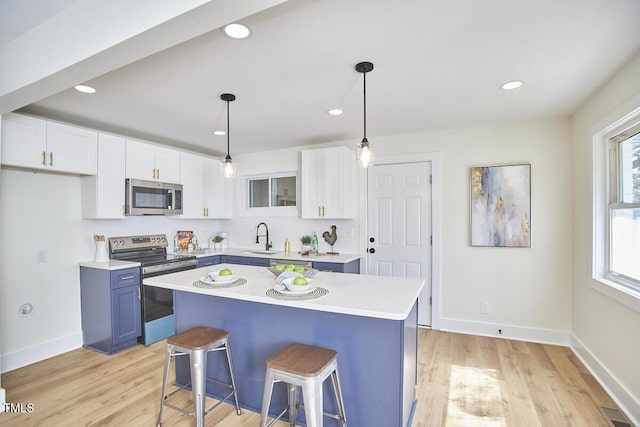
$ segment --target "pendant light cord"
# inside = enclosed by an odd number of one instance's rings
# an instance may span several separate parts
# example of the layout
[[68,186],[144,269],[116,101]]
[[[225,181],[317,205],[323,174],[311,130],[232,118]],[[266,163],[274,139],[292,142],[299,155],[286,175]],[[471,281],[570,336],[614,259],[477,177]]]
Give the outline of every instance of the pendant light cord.
[[231,101],[227,100],[227,157],[230,157],[230,117],[230,102]]
[[366,76],[367,72],[364,72],[363,75],[364,82],[363,87],[363,91],[364,97],[363,95],[364,103],[364,118],[363,122],[364,126],[364,133],[363,131],[364,139],[362,140],[366,141],[366,115],[367,117],[366,110]]

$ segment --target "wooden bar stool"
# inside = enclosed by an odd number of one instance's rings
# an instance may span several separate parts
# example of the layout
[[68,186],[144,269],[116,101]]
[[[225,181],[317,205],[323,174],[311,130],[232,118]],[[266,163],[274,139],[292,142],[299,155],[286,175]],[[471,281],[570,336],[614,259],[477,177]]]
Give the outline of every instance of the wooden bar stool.
[[[339,420],[343,427],[347,425],[338,372],[337,359],[337,352],[329,349],[304,344],[294,343],[287,346],[272,356],[266,361],[267,369],[263,397],[261,417],[261,427],[266,427],[273,386],[277,382],[286,382],[288,389],[288,406],[268,425],[271,426],[288,411],[289,413],[290,426],[296,426],[297,410],[300,407],[304,408],[307,427],[319,427],[323,425],[323,415]],[[324,413],[322,385],[325,379],[331,376],[334,391],[340,413],[339,415]],[[304,404],[298,403],[300,387],[302,389]]]
[[[210,412],[233,395],[235,399],[236,413],[241,415],[233,373],[232,361],[228,342],[229,334],[223,330],[206,327],[195,327],[167,338],[161,402],[157,425],[161,427],[162,414],[164,406],[168,407],[194,417],[196,427],[204,427],[204,416]],[[190,359],[190,383],[178,387],[167,395],[167,383],[171,357],[183,356],[188,355]],[[225,351],[230,377],[230,384],[207,376],[207,356],[209,352],[220,351]],[[230,393],[205,412],[206,387],[207,380],[230,388]],[[190,412],[167,402],[167,398],[190,385],[192,388],[194,411]]]

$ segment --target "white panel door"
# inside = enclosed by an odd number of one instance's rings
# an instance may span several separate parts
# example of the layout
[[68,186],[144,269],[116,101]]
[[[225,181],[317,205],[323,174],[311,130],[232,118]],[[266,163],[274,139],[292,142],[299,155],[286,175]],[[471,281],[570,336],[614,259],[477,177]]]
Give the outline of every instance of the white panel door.
[[421,162],[375,166],[368,168],[367,174],[368,190],[368,235],[367,274],[394,277],[420,277],[425,279],[425,286],[419,298],[418,323],[424,325],[431,325],[431,186],[430,182],[431,162]]

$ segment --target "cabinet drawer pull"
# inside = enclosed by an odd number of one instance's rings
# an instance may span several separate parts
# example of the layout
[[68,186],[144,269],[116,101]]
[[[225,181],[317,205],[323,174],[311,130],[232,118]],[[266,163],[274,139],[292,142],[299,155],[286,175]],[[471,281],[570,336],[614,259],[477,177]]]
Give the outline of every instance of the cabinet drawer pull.
[[160,177],[160,170],[158,167],[157,172],[157,176],[156,180],[157,178],[159,181]]
[[322,206],[322,215],[324,218],[325,214],[325,208],[326,207]]
[[42,154],[42,165],[45,166],[46,166],[46,151],[43,151]]
[[52,166],[53,166],[53,152],[49,152],[51,153],[49,154],[50,160],[49,165]]
[[135,278],[135,276],[133,275],[130,275],[126,276],[122,276],[121,275],[120,280],[130,280]]
[[321,208],[322,207],[318,206],[318,216],[322,216],[321,213]]
[[137,289],[137,296],[140,301],[141,299],[141,291],[139,286]]

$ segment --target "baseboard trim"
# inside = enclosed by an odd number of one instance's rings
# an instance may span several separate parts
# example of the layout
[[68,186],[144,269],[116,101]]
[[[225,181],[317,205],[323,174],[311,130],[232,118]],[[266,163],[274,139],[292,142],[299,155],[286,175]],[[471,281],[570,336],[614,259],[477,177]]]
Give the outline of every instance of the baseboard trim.
[[600,361],[575,335],[572,335],[570,346],[574,353],[578,357],[600,384],[608,393],[629,419],[636,425],[640,426],[640,404],[626,388]]
[[28,365],[81,347],[82,345],[82,334],[78,333],[47,342],[25,349],[2,355],[2,373],[11,371]]
[[569,331],[551,330],[536,328],[532,328],[494,323],[463,320],[448,318],[441,318],[438,323],[439,327],[438,329],[444,331],[491,337],[517,340],[548,344],[570,346],[571,334]]

